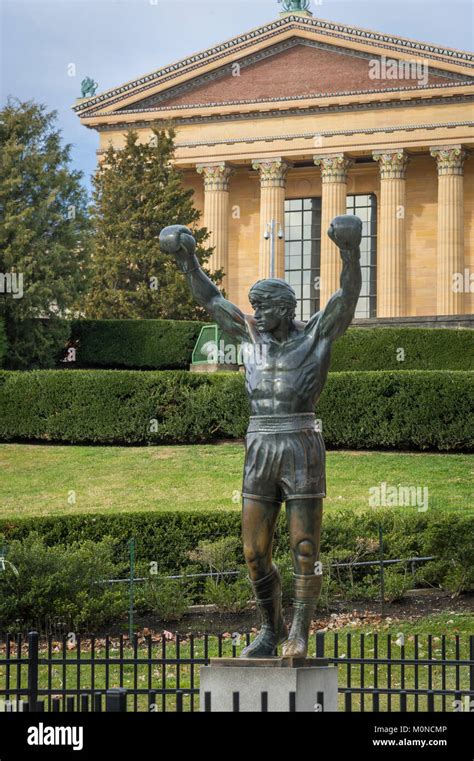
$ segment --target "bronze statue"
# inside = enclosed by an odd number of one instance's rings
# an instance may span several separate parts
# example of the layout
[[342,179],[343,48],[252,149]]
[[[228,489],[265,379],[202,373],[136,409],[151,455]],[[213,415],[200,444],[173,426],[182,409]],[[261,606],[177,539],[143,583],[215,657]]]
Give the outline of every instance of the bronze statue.
[[[307,323],[295,321],[296,296],[290,285],[283,280],[275,278],[260,280],[250,289],[249,298],[255,316],[244,314],[238,307],[226,300],[202,270],[195,255],[195,241],[189,229],[179,225],[167,227],[160,234],[161,249],[174,255],[198,303],[204,307],[225,332],[244,342],[248,349],[259,347],[258,351],[243,351],[247,392],[250,398],[251,414],[247,434],[242,496],[242,518],[244,553],[263,625],[257,637],[242,653],[242,657],[268,657],[276,654],[277,645],[283,641],[282,653],[283,657],[306,657],[310,624],[321,591],[322,573],[318,570],[323,499],[326,495],[325,478],[325,450],[322,435],[317,429],[314,410],[327,378],[332,342],[345,332],[353,318],[361,289],[360,246],[362,223],[357,216],[345,215],[334,218],[327,235],[339,246],[343,264],[339,288],[322,310],[314,314]],[[272,560],[273,536],[282,501],[285,501],[294,571],[294,612],[289,634],[282,615],[280,575]]]
[[81,82],[81,97],[84,98],[91,97],[95,95],[98,85],[99,84],[87,75]]

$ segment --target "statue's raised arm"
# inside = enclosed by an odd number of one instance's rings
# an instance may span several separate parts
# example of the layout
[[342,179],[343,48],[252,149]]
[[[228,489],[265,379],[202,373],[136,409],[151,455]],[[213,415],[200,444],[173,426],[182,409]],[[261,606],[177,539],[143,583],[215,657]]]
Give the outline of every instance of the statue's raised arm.
[[334,218],[328,231],[328,235],[339,248],[343,264],[340,281],[340,289],[334,293],[320,314],[319,327],[319,335],[330,340],[334,340],[341,336],[349,326],[354,316],[362,285],[360,261],[360,244],[362,232],[362,223],[359,217],[351,215],[342,215]]
[[180,225],[173,225],[165,228],[161,231],[159,239],[161,249],[174,256],[178,267],[186,276],[190,288],[196,301],[207,310],[215,321],[226,333],[240,339],[249,339],[244,315],[239,308],[224,298],[217,287],[206,275],[200,265],[195,253],[196,242],[191,232],[187,227]]

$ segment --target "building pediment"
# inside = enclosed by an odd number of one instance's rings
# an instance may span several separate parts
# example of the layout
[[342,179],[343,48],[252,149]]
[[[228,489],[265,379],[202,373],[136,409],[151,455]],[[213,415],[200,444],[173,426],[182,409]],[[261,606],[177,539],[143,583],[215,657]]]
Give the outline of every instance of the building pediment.
[[162,113],[212,108],[225,104],[258,103],[320,98],[337,94],[367,93],[447,88],[474,82],[474,56],[464,52],[451,50],[311,18],[290,16],[283,18],[126,84],[78,103],[74,108],[80,117],[91,124],[97,116],[101,122],[103,117],[142,113]]
[[282,100],[340,93],[376,91],[394,88],[412,88],[418,84],[436,86],[460,80],[461,76],[429,68],[425,70],[416,64],[401,64],[394,59],[387,61],[369,54],[315,41],[307,40],[296,36],[259,52],[246,56],[239,61],[217,68],[211,72],[124,107],[120,112],[193,106],[202,106],[253,101]]

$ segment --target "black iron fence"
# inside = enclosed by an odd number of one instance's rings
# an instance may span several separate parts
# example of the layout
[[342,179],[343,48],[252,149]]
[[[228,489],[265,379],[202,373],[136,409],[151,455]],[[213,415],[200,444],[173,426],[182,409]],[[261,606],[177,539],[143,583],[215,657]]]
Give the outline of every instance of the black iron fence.
[[[250,634],[182,635],[165,632],[158,638],[136,636],[130,641],[126,636],[82,638],[71,633],[58,641],[51,637],[41,641],[37,632],[30,632],[27,637],[7,635],[0,641],[0,710],[47,711],[199,711],[199,668],[213,657],[236,657],[250,640]],[[339,711],[431,712],[436,711],[470,711],[474,705],[474,636],[446,635],[399,635],[318,632],[312,639],[309,657],[325,657],[330,664],[337,664],[339,681]],[[267,703],[262,695],[262,711]],[[234,703],[238,711],[238,695]]]

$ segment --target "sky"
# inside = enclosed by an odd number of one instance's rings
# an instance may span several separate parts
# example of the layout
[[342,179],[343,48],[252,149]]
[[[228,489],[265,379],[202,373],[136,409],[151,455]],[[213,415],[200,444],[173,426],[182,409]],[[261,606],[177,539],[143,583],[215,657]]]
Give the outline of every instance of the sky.
[[[82,126],[71,108],[80,93],[80,83],[85,76],[90,76],[99,83],[98,92],[121,84],[277,18],[282,6],[273,0],[0,0],[0,104],[10,96],[25,100],[35,100],[58,112],[58,123],[65,142],[72,144],[72,164],[84,173],[84,184],[90,188],[90,176],[96,165],[97,133]],[[316,18],[340,22],[464,50],[472,50],[474,46],[474,6],[471,0],[323,0],[319,2],[311,1],[311,10]]]

